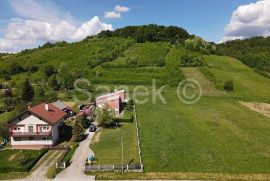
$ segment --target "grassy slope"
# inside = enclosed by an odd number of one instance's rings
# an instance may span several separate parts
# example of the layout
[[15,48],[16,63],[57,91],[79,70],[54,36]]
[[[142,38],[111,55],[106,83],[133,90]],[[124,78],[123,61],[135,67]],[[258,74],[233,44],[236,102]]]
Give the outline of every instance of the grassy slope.
[[270,86],[270,80],[267,79],[257,74],[252,70],[238,61],[227,57],[208,56],[204,58],[211,67],[210,69],[219,80],[226,81],[228,78],[234,80],[235,90],[231,93],[217,97],[203,96],[200,101],[193,105],[185,105],[178,100],[175,90],[167,90],[164,95],[168,103],[164,105],[160,103],[154,104],[150,102],[146,104],[137,106],[138,110],[144,163],[147,172],[157,171],[168,172],[194,172],[251,173],[270,173],[270,145],[269,147],[270,140],[267,135],[270,130],[270,124],[269,119],[257,113],[246,108],[239,104],[239,99],[265,101],[269,98]]
[[262,76],[256,73],[250,68],[243,64],[239,61],[235,59],[229,57],[211,56],[207,56],[203,59],[213,68],[210,68],[210,71],[215,75],[216,79],[224,82],[229,80],[233,80],[235,89],[230,95],[230,96],[243,98],[252,100],[269,101],[270,93],[270,79]]

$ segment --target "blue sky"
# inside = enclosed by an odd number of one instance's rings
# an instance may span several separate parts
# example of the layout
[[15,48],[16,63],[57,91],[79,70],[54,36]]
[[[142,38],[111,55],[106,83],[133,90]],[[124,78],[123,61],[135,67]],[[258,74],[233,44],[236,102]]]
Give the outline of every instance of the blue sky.
[[[114,29],[130,25],[137,25],[153,23],[164,25],[175,25],[187,29],[189,33],[198,35],[209,41],[219,42],[223,38],[226,40],[236,37],[243,38],[248,37],[240,32],[245,32],[248,36],[263,35],[262,32],[268,32],[268,26],[269,22],[265,20],[265,22],[260,28],[260,32],[255,21],[261,19],[265,19],[269,12],[262,13],[262,15],[258,15],[260,8],[265,7],[269,8],[269,0],[263,0],[259,2],[255,0],[161,0],[88,0],[36,0],[0,0],[0,51],[17,51],[21,49],[35,46],[46,41],[58,41],[63,39],[69,41],[75,41],[84,38],[84,36],[94,34],[104,29]],[[256,27],[247,31],[245,27],[249,27],[256,24]],[[108,17],[104,14],[109,12]],[[22,42],[27,38],[27,42]],[[233,15],[234,11],[238,12]],[[270,8],[266,10],[270,12]],[[119,8],[114,7],[119,6]]]

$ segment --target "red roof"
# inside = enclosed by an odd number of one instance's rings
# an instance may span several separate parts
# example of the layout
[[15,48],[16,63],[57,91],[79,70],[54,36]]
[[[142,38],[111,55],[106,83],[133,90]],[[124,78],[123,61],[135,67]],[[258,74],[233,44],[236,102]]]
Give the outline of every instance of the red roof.
[[45,103],[42,103],[38,105],[28,109],[28,111],[29,111],[37,116],[41,117],[42,118],[52,124],[54,124],[58,122],[60,120],[65,117],[66,113],[55,106],[51,104],[48,104],[48,110],[45,109]]

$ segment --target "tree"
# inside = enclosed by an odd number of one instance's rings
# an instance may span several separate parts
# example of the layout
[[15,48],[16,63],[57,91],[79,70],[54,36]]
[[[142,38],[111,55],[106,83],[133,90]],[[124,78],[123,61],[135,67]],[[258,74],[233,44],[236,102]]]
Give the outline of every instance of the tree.
[[60,89],[55,73],[51,78],[50,76],[49,82],[49,86],[55,90],[59,90],[59,87]]
[[29,82],[29,81],[27,78],[23,84],[22,90],[22,94],[21,96],[23,101],[28,102],[30,102],[34,99],[35,93],[33,88]]
[[9,136],[9,127],[7,123],[0,123],[0,137],[5,138],[3,139],[7,139]]
[[81,124],[80,118],[77,118],[75,121],[74,125],[72,129],[72,133],[74,141],[80,141],[82,138],[84,134],[83,131],[83,126]]
[[44,73],[46,77],[50,77],[54,75],[56,72],[55,68],[51,65],[48,65],[44,67]]
[[57,96],[58,96],[56,91],[47,91],[45,94],[45,101],[49,102],[53,102],[57,100]]
[[97,121],[99,126],[107,127],[111,124],[113,116],[112,112],[109,109],[107,105],[106,105],[102,108],[98,108],[96,114],[97,115],[96,120]]
[[80,121],[82,126],[84,127],[82,128],[88,128],[90,124],[89,119],[86,119],[88,118],[84,115],[85,116],[80,117]]
[[134,103],[133,99],[130,99],[127,104],[125,108],[125,110],[130,111],[132,111],[134,107]]

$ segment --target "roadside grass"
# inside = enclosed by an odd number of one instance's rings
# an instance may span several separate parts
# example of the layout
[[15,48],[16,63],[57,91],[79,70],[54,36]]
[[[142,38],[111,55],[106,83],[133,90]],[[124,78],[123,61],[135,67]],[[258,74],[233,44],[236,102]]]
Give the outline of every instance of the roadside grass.
[[0,173],[0,180],[9,180],[18,179],[22,179],[29,175],[29,173],[27,172],[10,172],[8,173]]
[[270,173],[270,148],[269,144],[270,140],[268,134],[270,130],[270,124],[269,119],[257,113],[246,108],[239,103],[237,99],[226,97],[202,97],[200,101],[192,105],[185,105],[178,100],[174,90],[168,90],[163,94],[168,103],[163,105],[160,101],[154,104],[151,101],[145,104],[137,106],[138,117],[142,148],[142,156],[145,169],[146,172],[193,172],[216,173]]
[[212,173],[191,173],[169,172],[159,172],[137,173],[127,173],[123,174],[119,173],[109,173],[107,172],[103,173],[99,172],[101,173],[96,173],[95,178],[97,180],[225,180],[223,181],[232,180],[251,180],[249,181],[258,180],[266,181],[270,180],[270,174],[234,174]]
[[120,128],[116,128],[102,129],[100,133],[96,133],[95,137],[98,134],[100,134],[98,139],[93,138],[95,139],[93,140],[97,140],[92,142],[90,146],[92,150],[93,150],[98,161],[97,165],[98,164],[105,165],[121,164],[121,146],[120,137],[124,138],[123,139],[124,151],[124,164],[127,164],[132,161],[132,163],[138,163],[139,161],[137,142],[136,130],[135,123],[123,123]]
[[0,151],[0,173],[17,172],[27,172],[31,170],[31,169],[46,152],[48,150],[14,150],[7,149]]

